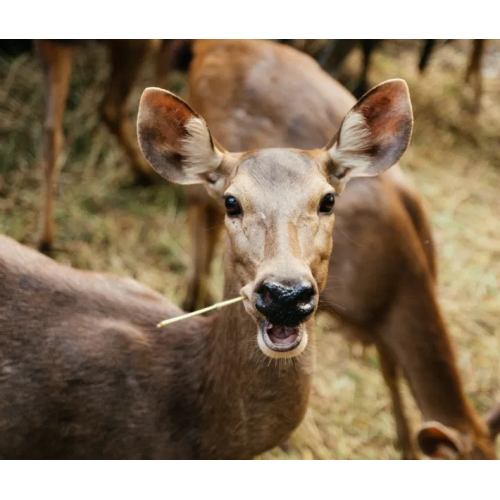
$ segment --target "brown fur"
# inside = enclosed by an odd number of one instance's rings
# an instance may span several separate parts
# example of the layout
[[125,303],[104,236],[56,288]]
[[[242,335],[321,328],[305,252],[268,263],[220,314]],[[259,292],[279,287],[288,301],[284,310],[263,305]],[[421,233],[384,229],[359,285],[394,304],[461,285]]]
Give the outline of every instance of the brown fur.
[[[45,105],[41,155],[41,161],[44,174],[44,183],[43,206],[41,216],[41,230],[38,245],[42,251],[50,252],[56,237],[56,227],[54,217],[55,193],[58,174],[58,161],[63,145],[62,123],[71,75],[73,58],[77,41],[35,40],[35,46],[41,62],[44,80],[44,93]],[[136,180],[140,182],[149,182],[157,178],[141,154],[127,121],[127,100],[146,55],[153,47],[153,40],[103,40],[109,52],[111,68],[107,90],[101,108],[101,117],[113,135],[115,135],[131,164]],[[166,69],[159,65],[157,79],[161,79]]]
[[241,305],[226,308],[218,318],[194,318],[160,330],[154,325],[162,319],[179,315],[181,311],[159,294],[130,279],[69,269],[2,235],[0,239],[0,431],[0,457],[6,459],[70,459],[250,458],[282,442],[298,424],[305,413],[312,369],[312,343],[300,362],[282,364],[266,359],[252,345],[256,329]]
[[[493,458],[494,453],[486,428],[465,396],[458,372],[451,342],[436,299],[434,248],[429,225],[418,196],[398,170],[394,169],[378,178],[353,180],[337,201],[333,251],[327,285],[321,297],[320,307],[338,316],[365,341],[376,345],[380,354],[384,377],[391,390],[400,444],[405,458],[415,457],[411,435],[398,389],[398,376],[400,371],[408,381],[425,420],[436,420],[459,431],[464,440],[471,440],[471,449],[464,447],[467,456]],[[335,134],[354,101],[349,92],[332,79],[309,57],[291,48],[264,41],[232,41],[210,40],[193,42],[194,57],[189,74],[191,104],[206,120],[215,136],[230,151],[267,147],[287,147],[312,148],[319,147]],[[188,210],[212,212],[212,220],[217,218],[217,206],[194,186],[190,191],[192,204]],[[197,274],[197,282],[191,282],[188,307],[199,305],[194,288],[207,279]],[[208,270],[207,259],[195,251],[196,268]],[[190,229],[199,236],[207,233],[207,227]],[[202,246],[197,240],[196,249],[207,248],[207,241]]]

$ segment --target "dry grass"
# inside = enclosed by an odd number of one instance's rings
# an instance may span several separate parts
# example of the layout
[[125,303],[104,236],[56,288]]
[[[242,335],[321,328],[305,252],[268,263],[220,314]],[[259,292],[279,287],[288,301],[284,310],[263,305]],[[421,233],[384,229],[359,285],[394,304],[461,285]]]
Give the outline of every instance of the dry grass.
[[[500,395],[500,204],[498,195],[500,183],[500,45],[492,44],[486,62],[486,88],[483,113],[477,120],[472,114],[472,90],[463,84],[468,44],[444,47],[437,52],[425,80],[417,76],[415,43],[390,42],[375,55],[371,83],[394,77],[404,77],[409,83],[414,105],[415,127],[412,145],[402,163],[422,194],[433,222],[440,260],[440,300],[453,337],[467,392],[480,412],[486,412]],[[80,268],[109,271],[134,277],[179,303],[184,293],[189,248],[182,191],[166,184],[149,189],[130,187],[130,171],[113,139],[99,122],[97,108],[104,91],[107,66],[102,48],[94,45],[78,54],[64,125],[67,142],[60,179],[56,217],[58,222],[57,260]],[[286,448],[273,450],[262,458],[398,458],[393,443],[395,435],[388,394],[380,376],[376,354],[370,349],[362,352],[331,331],[328,318],[320,316],[318,365],[309,414]],[[0,231],[32,246],[36,240],[41,174],[37,159],[41,128],[41,76],[37,62],[30,56],[22,56],[11,63],[0,58]],[[140,89],[150,83],[151,68],[147,68],[131,101],[131,117],[135,115]],[[213,289],[220,298],[221,266],[220,258],[214,267]],[[419,415],[408,396],[413,422],[419,423]],[[352,68],[357,64],[356,55],[350,61]]]

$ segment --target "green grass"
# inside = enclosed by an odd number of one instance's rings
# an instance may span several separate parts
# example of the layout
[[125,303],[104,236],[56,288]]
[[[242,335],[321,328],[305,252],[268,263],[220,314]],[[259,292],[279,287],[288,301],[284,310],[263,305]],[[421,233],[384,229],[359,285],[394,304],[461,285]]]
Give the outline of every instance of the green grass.
[[[477,119],[471,114],[473,91],[463,83],[468,45],[446,46],[437,52],[424,79],[416,72],[417,53],[415,44],[390,42],[375,55],[370,80],[373,85],[387,78],[402,77],[408,81],[414,106],[415,126],[412,144],[402,162],[403,169],[411,175],[431,216],[439,253],[439,297],[456,346],[459,365],[468,395],[481,413],[489,410],[500,396],[500,130],[499,45],[492,45],[485,62],[490,78],[486,80],[483,112]],[[165,183],[151,188],[132,187],[129,167],[113,138],[99,121],[98,109],[108,71],[104,49],[93,43],[85,50],[79,48],[64,123],[66,143],[58,189],[56,214],[58,229],[56,260],[79,268],[111,272],[136,278],[179,304],[186,290],[190,243],[186,229],[185,205],[182,190]],[[400,456],[393,446],[395,432],[388,393],[383,383],[375,351],[348,343],[328,317],[318,318],[318,361],[309,415],[286,447],[267,452],[262,458],[392,458]],[[37,242],[41,173],[38,160],[42,116],[41,73],[37,61],[27,54],[12,62],[0,60],[0,231],[31,246]],[[146,66],[130,102],[130,119],[135,119],[140,91],[152,82],[152,64]],[[212,285],[217,298],[221,297],[222,269],[220,256],[214,266]],[[416,427],[420,417],[405,388],[412,420]],[[356,53],[347,64],[351,71],[360,61]]]

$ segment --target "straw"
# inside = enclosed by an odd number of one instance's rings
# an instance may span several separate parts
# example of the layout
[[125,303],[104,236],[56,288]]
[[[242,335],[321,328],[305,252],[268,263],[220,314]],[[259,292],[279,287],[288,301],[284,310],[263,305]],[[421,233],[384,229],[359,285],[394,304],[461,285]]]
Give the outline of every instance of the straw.
[[164,320],[157,324],[157,327],[161,327],[199,315],[207,312],[220,309],[229,305],[243,301],[246,297],[241,296],[239,297],[220,302],[208,307],[189,313],[176,317]]

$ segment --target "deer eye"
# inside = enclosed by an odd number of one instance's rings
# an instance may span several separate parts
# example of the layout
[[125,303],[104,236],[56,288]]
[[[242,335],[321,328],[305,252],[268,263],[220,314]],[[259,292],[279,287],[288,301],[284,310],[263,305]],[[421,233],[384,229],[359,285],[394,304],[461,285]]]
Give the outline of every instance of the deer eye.
[[235,197],[234,197],[230,195],[224,197],[225,201],[225,206],[227,215],[233,217],[233,216],[237,216],[242,214],[242,210],[239,203],[238,202]]
[[333,208],[335,204],[335,197],[333,193],[329,193],[324,196],[320,204],[319,211],[319,212],[323,213],[328,214],[332,213]]

